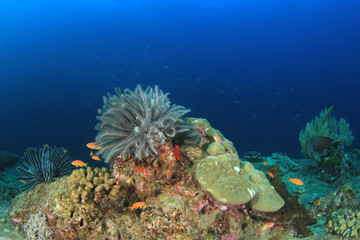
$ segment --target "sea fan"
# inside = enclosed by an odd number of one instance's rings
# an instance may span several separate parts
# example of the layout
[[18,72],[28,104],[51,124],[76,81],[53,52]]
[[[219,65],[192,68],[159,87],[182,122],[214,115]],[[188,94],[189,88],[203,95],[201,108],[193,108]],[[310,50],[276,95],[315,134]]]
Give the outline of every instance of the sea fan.
[[48,182],[52,180],[57,177],[61,177],[65,175],[69,174],[73,171],[75,167],[71,163],[70,153],[63,148],[59,148],[55,147],[52,148],[45,144],[42,148],[33,148],[29,147],[25,152],[18,163],[17,169],[23,176],[17,179],[24,181],[25,184],[24,187],[26,189],[30,188],[39,183],[44,182]]
[[99,132],[96,138],[95,145],[103,147],[97,152],[103,156],[106,162],[110,162],[112,158],[120,155],[124,160],[128,154],[139,159],[146,157],[154,158],[158,154],[157,147],[158,144],[163,145],[167,138],[172,138],[178,133],[186,131],[190,129],[189,125],[184,124],[182,116],[191,111],[185,107],[172,104],[168,97],[168,93],[164,94],[156,85],[154,88],[148,87],[144,92],[140,85],[133,91],[126,89],[122,95],[120,89],[115,89],[117,95],[109,95],[104,98],[104,104],[103,109],[100,109],[98,119],[100,121],[96,128]]

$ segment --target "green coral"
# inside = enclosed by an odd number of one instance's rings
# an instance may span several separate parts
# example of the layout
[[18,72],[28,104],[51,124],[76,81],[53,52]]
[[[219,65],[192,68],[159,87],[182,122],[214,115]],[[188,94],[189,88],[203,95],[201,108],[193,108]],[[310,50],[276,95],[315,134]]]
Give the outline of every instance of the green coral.
[[196,169],[196,177],[200,184],[206,191],[210,192],[215,199],[221,203],[235,205],[241,205],[250,202],[253,208],[259,211],[266,212],[273,212],[279,210],[284,204],[283,200],[274,189],[261,171],[256,170],[250,162],[241,162],[236,154],[225,153],[217,156],[210,156],[206,157],[199,162]]
[[[273,212],[279,210],[284,204],[283,199],[279,196],[265,176],[262,172],[255,169],[251,163],[247,162],[241,162],[235,149],[233,143],[224,137],[221,132],[213,128],[206,119],[192,118],[188,118],[191,125],[202,130],[205,134],[205,138],[211,142],[205,146],[207,155],[196,161],[196,176],[199,183],[206,191],[210,192],[214,199],[223,204],[240,205],[250,203],[253,208],[259,211],[266,212]],[[222,143],[214,140],[213,136],[218,136],[222,139]]]
[[208,146],[206,150],[209,155],[219,155],[225,153],[225,147],[219,142],[214,142],[212,143]]

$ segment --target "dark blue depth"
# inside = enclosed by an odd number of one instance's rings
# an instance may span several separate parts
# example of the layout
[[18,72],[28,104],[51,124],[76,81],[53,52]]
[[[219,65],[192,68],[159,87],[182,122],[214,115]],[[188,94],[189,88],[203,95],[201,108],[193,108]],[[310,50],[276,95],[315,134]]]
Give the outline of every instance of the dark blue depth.
[[0,3],[0,131],[1,135],[0,148],[22,154],[27,147],[41,147],[44,143],[54,146],[62,146],[72,153],[72,158],[91,162],[88,150],[85,144],[94,140],[97,110],[103,106],[102,96],[109,92],[113,94],[115,87],[135,89],[137,83],[145,86],[158,84],[163,91],[171,93],[169,100],[192,110],[187,116],[207,118],[211,124],[235,144],[240,156],[254,150],[266,155],[276,152],[285,152],[291,157],[301,158],[298,137],[300,130],[324,108],[332,102],[336,104],[336,118],[344,117],[350,124],[355,140],[352,147],[359,147],[360,127],[359,91],[360,87],[360,1],[247,1],[243,0],[223,1],[143,1],[125,0],[121,1],[34,1],[4,1]]

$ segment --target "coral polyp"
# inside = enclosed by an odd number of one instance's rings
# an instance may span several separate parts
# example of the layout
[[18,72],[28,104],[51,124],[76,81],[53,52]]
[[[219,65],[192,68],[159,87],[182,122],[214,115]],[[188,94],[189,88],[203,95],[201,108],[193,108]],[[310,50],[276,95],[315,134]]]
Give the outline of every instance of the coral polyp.
[[134,91],[127,89],[122,94],[120,89],[115,89],[117,95],[109,95],[103,98],[104,104],[103,108],[99,110],[98,120],[100,121],[96,128],[99,132],[96,138],[95,144],[102,147],[97,154],[101,154],[107,163],[119,155],[124,160],[128,154],[139,159],[149,157],[153,158],[158,155],[157,146],[165,144],[166,139],[174,137],[176,134],[189,130],[189,126],[185,124],[182,116],[191,111],[182,106],[171,104],[167,94],[163,93],[157,85],[153,88],[147,87],[144,91],[139,84]]

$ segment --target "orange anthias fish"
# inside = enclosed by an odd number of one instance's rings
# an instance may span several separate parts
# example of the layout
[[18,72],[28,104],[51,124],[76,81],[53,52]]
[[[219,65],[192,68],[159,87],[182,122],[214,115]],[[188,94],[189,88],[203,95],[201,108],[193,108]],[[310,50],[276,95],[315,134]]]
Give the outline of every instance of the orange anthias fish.
[[129,207],[130,210],[139,209],[140,207],[140,209],[145,206],[145,202],[138,202],[134,203],[131,207]]
[[274,178],[274,174],[272,172],[268,171],[267,170],[267,174],[272,178]]
[[269,162],[264,161],[263,164],[266,166],[270,165],[267,163]]
[[290,182],[297,185],[303,185],[304,184],[302,180],[295,178],[289,178],[289,182]]
[[321,204],[320,200],[316,200],[312,202],[314,203],[312,204],[316,205],[320,205]]
[[79,160],[75,160],[71,162],[71,164],[77,167],[86,167],[88,163],[84,163],[83,161]]
[[270,229],[271,232],[272,230],[272,229],[274,226],[274,222],[267,222],[269,223],[265,223],[261,228],[256,231],[258,234],[258,235],[262,232]]
[[91,149],[98,150],[102,149],[101,148],[101,146],[95,146],[94,142],[89,142],[91,143],[86,144],[87,147]]
[[222,137],[217,136],[219,135],[214,135],[213,137],[215,141],[219,142],[219,143],[223,144],[223,142],[221,138]]
[[91,158],[94,160],[101,161],[101,158],[99,156],[95,155],[91,155]]

